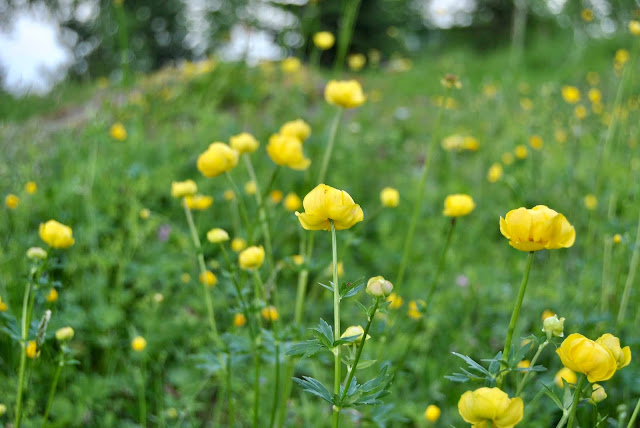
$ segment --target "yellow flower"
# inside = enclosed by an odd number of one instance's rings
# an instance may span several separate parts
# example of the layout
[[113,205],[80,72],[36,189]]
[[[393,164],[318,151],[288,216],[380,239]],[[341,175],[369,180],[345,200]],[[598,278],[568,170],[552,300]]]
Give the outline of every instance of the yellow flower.
[[31,340],[27,342],[26,351],[26,356],[31,359],[34,359],[40,356],[40,352],[38,349],[36,341]]
[[2,417],[5,413],[6,415],[7,410],[7,406],[4,404],[0,403],[0,417]]
[[303,142],[311,135],[311,127],[304,120],[300,119],[295,119],[297,120],[287,122],[280,127],[279,134],[294,137]]
[[139,217],[144,220],[146,220],[150,218],[151,214],[150,210],[146,208],[142,209],[141,209],[139,213]]
[[239,252],[245,249],[247,245],[247,241],[242,238],[234,238],[231,243],[231,247],[234,252]]
[[274,190],[270,192],[269,197],[271,201],[275,204],[277,204],[281,202],[284,196],[282,191],[278,190]]
[[301,67],[301,62],[298,58],[294,57],[289,57],[284,59],[281,63],[281,69],[283,72],[291,74],[299,71]]
[[584,201],[585,206],[588,210],[592,211],[596,209],[598,204],[598,201],[595,195],[591,194],[589,194],[585,196]]
[[588,96],[589,100],[593,103],[600,103],[602,99],[602,95],[599,89],[595,88],[591,88],[588,92]]
[[301,254],[297,254],[292,256],[292,260],[295,265],[299,266],[303,264],[304,262],[304,256],[300,255]]
[[28,194],[32,194],[36,193],[37,189],[37,185],[34,181],[30,181],[25,184],[25,190]]
[[304,156],[302,142],[297,138],[289,135],[275,134],[269,138],[269,142],[266,149],[268,154],[275,164],[282,166],[286,166],[295,170],[306,170],[312,161]]
[[622,242],[622,236],[619,234],[615,234],[613,237],[613,242],[616,244],[618,244]]
[[526,146],[524,145],[519,145],[515,147],[514,153],[517,158],[521,160],[527,158],[528,154],[528,150]]
[[539,205],[531,209],[527,209],[523,207],[508,212],[504,219],[500,216],[500,232],[508,239],[511,246],[522,251],[536,251],[544,249],[551,249],[568,248],[572,246],[575,240],[575,230],[563,215],[543,205]]
[[137,336],[132,340],[131,345],[132,349],[136,352],[140,352],[144,351],[147,345],[147,344],[146,340],[142,337],[141,336]]
[[3,303],[1,296],[0,298],[0,312],[4,312],[8,310],[8,306],[4,301]]
[[364,215],[360,206],[356,204],[348,193],[331,187],[324,184],[320,184],[304,197],[303,204],[305,211],[304,213],[295,213],[304,229],[309,230],[331,230],[330,221],[333,221],[336,230],[348,229],[364,219]]
[[574,115],[577,119],[582,120],[588,115],[588,112],[585,106],[581,105],[579,105],[575,107],[574,111]]
[[238,153],[236,150],[221,142],[215,142],[210,145],[206,151],[199,155],[197,162],[197,169],[206,177],[215,177],[234,168],[237,164],[238,160]]
[[74,245],[75,241],[72,235],[72,230],[70,227],[58,222],[54,220],[50,220],[43,224],[40,224],[39,231],[40,238],[51,247],[59,249],[65,249]]
[[432,404],[428,406],[427,407],[424,413],[424,415],[425,419],[430,422],[436,422],[439,418],[441,414],[441,409],[437,406],[433,404]]
[[477,151],[479,148],[479,144],[478,140],[474,137],[470,136],[465,136],[463,139],[463,144],[462,148],[465,150],[472,151]]
[[191,276],[187,273],[183,273],[180,275],[180,279],[182,283],[186,283],[190,282],[191,278]]
[[399,309],[403,304],[403,300],[401,296],[400,296],[396,293],[392,293],[387,297],[386,302],[390,302],[389,307],[391,309]]
[[492,164],[488,171],[487,178],[490,183],[494,183],[500,180],[503,174],[503,168],[501,164],[496,162],[497,163]]
[[608,380],[612,377],[617,369],[618,362],[610,350],[603,345],[595,342],[579,334],[575,333],[567,337],[556,351],[564,365],[575,372],[586,374],[589,382],[595,382]]
[[625,367],[630,363],[631,359],[631,352],[629,346],[621,348],[619,339],[611,334],[607,333],[598,338],[596,342],[609,350],[616,360],[617,364],[617,370],[621,369]]
[[246,269],[259,269],[264,262],[265,252],[263,246],[251,246],[242,251],[239,255],[239,264],[241,268]]
[[538,135],[532,135],[529,139],[529,145],[535,150],[540,150],[543,146],[543,139]]
[[215,244],[224,242],[229,240],[229,236],[227,232],[223,229],[219,228],[214,228],[207,232],[207,240],[210,242]]
[[628,25],[629,30],[631,34],[636,36],[640,36],[640,22],[635,20],[631,20]]
[[528,111],[532,109],[533,107],[533,103],[530,98],[522,98],[520,101],[520,105],[523,110]]
[[279,313],[276,307],[272,306],[268,306],[263,308],[262,307],[261,313],[262,317],[266,320],[269,321],[274,322],[279,320]]
[[523,360],[519,362],[518,361],[517,368],[521,368],[525,369],[530,367],[531,362],[528,360]]
[[230,146],[241,154],[246,153],[251,153],[256,151],[259,147],[259,143],[254,136],[246,132],[244,132],[237,135],[230,137]]
[[445,198],[444,205],[443,215],[449,217],[456,217],[465,216],[472,212],[475,208],[475,204],[471,196],[464,194],[453,194],[449,195]]
[[233,323],[235,327],[241,327],[245,325],[246,323],[246,318],[244,314],[242,313],[237,313],[234,315],[234,319]]
[[597,404],[603,401],[607,398],[607,395],[605,389],[600,385],[596,383],[595,382],[592,386],[592,392],[590,400],[593,404]]
[[246,183],[244,187],[245,193],[247,193],[249,195],[255,195],[257,192],[257,184],[255,181],[251,180]]
[[[342,339],[350,337],[357,336],[356,339],[349,343],[348,345],[356,345],[361,343],[364,333],[364,329],[359,325],[356,326],[350,326],[346,329],[341,336],[341,340]],[[369,339],[370,337],[368,334],[366,339]]]
[[47,256],[47,252],[43,249],[40,247],[31,247],[27,250],[26,254],[27,258],[31,260],[44,260]]
[[65,342],[71,340],[74,336],[75,333],[72,327],[67,326],[62,328],[58,329],[55,334],[56,339],[60,342]]
[[211,196],[197,195],[191,196],[185,196],[185,202],[188,208],[192,210],[200,210],[200,211],[208,209],[213,203],[213,199]]
[[594,17],[594,14],[592,10],[587,8],[583,9],[582,8],[581,15],[582,19],[587,22],[589,22],[593,21]]
[[614,61],[620,65],[624,65],[629,60],[630,56],[630,54],[628,50],[624,49],[620,49],[618,50],[617,50],[614,57]]
[[225,200],[230,201],[234,199],[235,198],[235,194],[233,190],[227,189],[229,190],[225,190],[223,196]]
[[353,108],[358,107],[364,103],[366,99],[361,86],[359,82],[355,80],[343,81],[330,80],[326,85],[324,94],[325,96],[325,100],[330,104],[345,108]]
[[564,337],[564,325],[565,319],[564,317],[558,318],[556,314],[546,317],[543,321],[543,327],[542,331],[546,333],[548,340],[551,340],[552,336],[560,337]]
[[284,206],[287,211],[293,212],[297,210],[302,206],[302,202],[298,195],[292,192],[288,194],[287,195],[284,200]]
[[542,321],[544,322],[545,319],[553,316],[556,315],[555,312],[552,311],[548,309],[547,309],[545,310],[544,310],[541,316]]
[[566,383],[575,384],[577,380],[577,376],[575,372],[567,367],[564,367],[558,371],[554,378],[554,382],[558,387],[563,388],[563,378]]
[[58,293],[56,289],[55,288],[51,288],[46,296],[46,298],[47,302],[52,303],[56,302],[58,299]]
[[173,181],[171,187],[171,193],[172,197],[177,198],[181,198],[186,196],[190,196],[194,195],[197,191],[197,187],[196,183],[192,180],[187,180],[180,182]]
[[461,397],[458,403],[458,410],[463,419],[467,422],[478,428],[485,426],[487,422],[491,422],[493,427],[498,428],[512,428],[522,420],[524,407],[522,399],[518,397],[510,399],[508,394],[497,388],[482,387],[473,391],[467,391]]
[[554,132],[554,137],[557,143],[562,143],[566,142],[567,138],[567,134],[564,130],[560,129],[556,129]]
[[419,309],[416,301],[413,300],[409,302],[408,307],[408,316],[413,319],[416,320],[421,318],[422,314]]
[[563,86],[561,91],[563,99],[568,103],[570,104],[574,104],[581,100],[581,96],[580,91],[577,87],[573,86]]
[[508,153],[503,153],[501,156],[501,160],[504,165],[511,165],[514,161],[514,156],[512,153],[506,152]]
[[384,207],[393,208],[398,207],[400,200],[400,196],[398,190],[390,187],[385,187],[380,194],[380,198],[381,202]]
[[369,279],[366,288],[366,292],[370,295],[374,297],[379,297],[384,298],[390,295],[393,289],[393,284],[381,276],[377,276]]
[[322,31],[314,34],[313,38],[313,42],[315,46],[321,50],[328,50],[332,48],[335,42],[335,36],[330,32],[326,31]]
[[19,197],[14,194],[8,194],[5,199],[5,206],[10,209],[14,209],[18,206],[19,202]]
[[349,68],[353,71],[359,71],[365,66],[366,62],[366,58],[364,54],[358,53],[353,53],[355,54],[350,54],[347,59],[347,61]]
[[209,287],[214,287],[217,283],[217,278],[215,274],[209,270],[205,270],[207,271],[201,273],[199,277],[200,282],[205,285]]
[[114,139],[120,141],[124,141],[127,137],[127,132],[125,128],[122,123],[118,122],[115,122],[111,127],[109,131],[110,136]]

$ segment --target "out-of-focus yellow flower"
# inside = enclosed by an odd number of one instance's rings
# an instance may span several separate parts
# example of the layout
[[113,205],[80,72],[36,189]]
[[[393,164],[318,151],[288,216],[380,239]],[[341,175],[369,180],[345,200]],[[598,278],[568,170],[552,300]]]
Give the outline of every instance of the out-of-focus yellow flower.
[[19,197],[14,194],[8,194],[5,199],[5,206],[10,209],[15,209],[19,204]]
[[332,48],[335,42],[335,36],[330,32],[326,31],[322,31],[314,34],[313,38],[313,42],[316,47],[321,50],[328,50]]
[[603,401],[607,398],[607,395],[605,389],[600,384],[594,383],[592,386],[592,393],[590,398],[590,402],[594,404],[597,404]]
[[194,195],[197,191],[197,184],[192,180],[187,180],[180,182],[172,182],[171,189],[171,193],[172,197],[177,198],[181,198],[186,196],[190,196]]
[[579,105],[574,108],[574,115],[577,119],[582,120],[586,118],[588,114],[588,111],[585,106],[581,105]]
[[517,158],[521,160],[526,159],[528,156],[528,150],[526,146],[524,145],[519,145],[515,147],[514,153],[516,157]]
[[608,380],[614,375],[617,368],[617,363],[616,359],[610,350],[601,344],[595,342],[579,334],[575,333],[567,337],[556,351],[564,365],[575,372],[586,374],[589,382],[595,382]]
[[528,360],[522,360],[517,364],[517,368],[521,368],[525,369],[530,367],[531,362]]
[[212,243],[216,244],[228,241],[229,240],[229,236],[227,232],[223,229],[219,228],[215,228],[210,230],[207,232],[207,240]]
[[233,190],[227,189],[226,191],[225,189],[223,196],[225,200],[230,201],[234,199],[235,198],[235,194]]
[[336,230],[348,229],[364,219],[364,215],[360,206],[356,204],[348,193],[331,187],[324,184],[320,184],[306,195],[303,201],[305,212],[301,213],[297,212],[295,213],[304,229],[309,230],[331,230],[330,221],[333,221]]
[[140,352],[144,351],[147,345],[147,341],[141,336],[137,336],[132,340],[131,345],[132,349],[136,352]]
[[391,309],[399,309],[403,304],[403,298],[396,293],[392,293],[387,297],[386,302],[390,302],[389,307]]
[[186,283],[190,282],[191,278],[191,276],[187,273],[183,273],[180,275],[180,279],[182,283]]
[[449,195],[445,198],[444,205],[443,215],[449,217],[456,217],[465,216],[472,212],[475,207],[475,203],[472,198],[472,197],[466,194],[453,194]]
[[563,380],[570,384],[575,384],[577,380],[577,376],[575,372],[567,367],[564,367],[558,371],[554,378],[554,382],[558,387],[563,388]]
[[289,57],[284,59],[281,63],[281,70],[286,73],[290,74],[297,73],[301,68],[301,62],[298,58],[294,57]]
[[262,308],[261,313],[262,317],[267,321],[274,322],[279,320],[279,313],[276,307],[272,306],[269,306]]
[[556,315],[555,312],[552,311],[548,309],[547,309],[545,310],[544,310],[541,316],[541,320],[544,322],[545,319],[553,316]]
[[463,139],[463,144],[462,148],[465,150],[472,151],[477,151],[479,148],[479,143],[477,139],[471,136],[465,136]]
[[600,103],[602,99],[602,95],[600,90],[597,88],[591,88],[588,92],[588,96],[589,100],[593,103]]
[[614,57],[614,61],[619,64],[622,65],[626,64],[629,61],[630,55],[629,51],[625,49],[620,49],[618,50],[617,50]]
[[587,22],[589,22],[593,21],[594,17],[594,14],[592,10],[587,8],[583,9],[582,8],[581,15],[582,19]]
[[40,247],[31,247],[27,250],[26,254],[27,258],[31,260],[43,260],[47,257],[47,253],[46,250],[45,250]]
[[349,68],[353,71],[359,71],[365,66],[366,62],[366,58],[364,54],[358,53],[353,53],[355,54],[350,54],[347,59],[347,61]]
[[252,181],[247,182],[244,187],[245,192],[249,195],[255,195],[257,192],[257,184],[255,181],[251,180]]
[[0,298],[0,312],[4,312],[8,310],[8,306],[4,301],[3,303],[1,296]]
[[185,196],[185,202],[188,208],[192,210],[200,210],[200,211],[208,209],[212,204],[214,199],[210,196],[198,195],[191,196]]
[[40,353],[36,341],[32,340],[27,342],[26,351],[26,356],[31,359],[35,359],[35,358],[39,357]]
[[221,142],[215,142],[210,145],[206,151],[199,155],[197,162],[197,169],[206,177],[215,177],[232,169],[237,165],[239,155],[237,151],[229,146]]
[[640,36],[640,22],[635,20],[631,20],[628,25],[628,28],[631,34],[636,36]]
[[246,323],[246,318],[244,314],[242,313],[237,313],[234,315],[234,319],[233,323],[235,327],[243,327]]
[[588,210],[592,211],[596,209],[598,204],[598,201],[596,196],[592,194],[589,194],[585,196],[584,201],[585,206]]
[[390,187],[385,187],[380,194],[380,198],[381,202],[384,207],[394,208],[398,206],[400,201],[400,196],[398,190]]
[[72,230],[70,227],[58,222],[55,220],[50,220],[43,224],[40,224],[39,231],[40,238],[46,243],[53,248],[60,249],[65,249],[74,245],[75,241],[72,235]]
[[610,352],[614,357],[616,361],[618,370],[624,368],[630,363],[631,359],[631,352],[629,346],[622,348],[621,347],[619,338],[611,334],[608,333],[603,335],[596,340],[596,343],[600,344],[610,351]]
[[50,303],[53,303],[57,301],[58,299],[58,293],[56,289],[55,288],[51,288],[47,294],[46,297],[46,301]]
[[418,307],[417,301],[411,300],[408,305],[408,316],[413,319],[416,320],[421,318],[422,314]]
[[280,190],[274,190],[270,192],[269,197],[271,201],[275,204],[277,204],[281,202],[284,196],[282,191]]
[[494,183],[500,180],[503,174],[503,168],[501,164],[496,162],[497,163],[492,164],[488,171],[487,178],[490,183]]
[[446,74],[441,80],[440,82],[443,87],[451,89],[452,88],[460,89],[462,87],[462,83],[461,82],[457,75],[451,74]]
[[[364,333],[364,329],[359,325],[354,326],[350,326],[342,333],[341,338],[346,338],[356,336],[358,337],[355,340],[347,344],[350,345],[356,345],[361,344]],[[368,334],[366,340],[368,340],[370,337]]]
[[508,152],[501,154],[501,160],[503,164],[508,166],[509,165],[513,164],[514,160],[514,156],[512,153]]
[[615,234],[613,237],[613,242],[616,244],[618,244],[622,242],[622,236],[619,234]]
[[139,217],[144,220],[146,220],[150,218],[151,214],[150,210],[146,208],[142,209],[141,209],[139,213]]
[[207,271],[201,273],[199,277],[200,282],[205,285],[209,287],[214,287],[217,283],[217,278],[215,274],[211,271],[209,270],[205,270]]
[[570,104],[574,104],[580,101],[581,97],[580,91],[577,87],[573,86],[563,86],[561,91],[563,99]]
[[393,284],[381,276],[377,276],[369,279],[367,283],[366,290],[367,293],[372,296],[375,297],[385,298],[390,295],[393,289]]
[[72,327],[68,326],[60,328],[56,331],[55,336],[57,341],[60,342],[65,342],[69,341],[73,338],[75,333]]
[[234,252],[239,252],[245,249],[247,245],[247,243],[245,239],[237,237],[239,238],[234,238],[231,242],[231,247]]
[[118,122],[115,122],[110,128],[109,133],[111,137],[112,138],[119,141],[123,141],[126,140],[127,136],[127,132],[125,128],[122,123]]
[[477,151],[479,148],[479,142],[475,137],[471,136],[466,136],[458,134],[454,134],[447,137],[442,140],[441,145],[444,150],[449,151],[462,151],[466,150],[471,151]]
[[353,108],[358,107],[366,101],[366,97],[359,82],[355,80],[343,81],[330,80],[326,85],[324,94],[325,96],[325,100],[330,104],[345,108]]
[[251,153],[257,150],[259,146],[259,143],[253,135],[246,132],[244,132],[230,137],[230,146],[241,154],[246,153]]
[[311,163],[310,159],[305,157],[303,151],[303,144],[299,139],[290,135],[274,134],[269,138],[269,142],[266,149],[268,154],[275,164],[282,166],[286,166],[295,170],[306,170]]
[[538,135],[533,135],[529,137],[529,144],[534,150],[538,150],[542,149],[543,145],[544,145],[542,137]]
[[570,248],[575,240],[575,230],[563,215],[543,205],[539,205],[531,209],[522,207],[508,212],[504,219],[500,216],[500,232],[508,239],[511,246],[519,250],[528,252],[549,249]]
[[473,391],[467,391],[461,397],[458,403],[458,409],[461,416],[465,421],[478,428],[486,426],[487,422],[491,422],[492,426],[498,428],[511,428],[518,424],[523,418],[524,403],[520,397],[510,399],[508,394],[497,388],[482,387]]
[[297,254],[292,256],[292,260],[295,265],[298,266],[302,265],[304,262],[304,256],[300,255],[301,254]]
[[293,121],[289,121],[282,125],[279,131],[279,134],[294,137],[303,142],[311,135],[311,129],[310,125],[300,118]]
[[556,314],[548,317],[543,320],[543,327],[542,331],[546,333],[549,341],[553,336],[558,337],[564,337],[564,325],[565,319],[564,317],[558,318]]
[[164,300],[164,297],[162,293],[154,293],[153,298],[154,301],[159,304]]
[[436,422],[439,418],[441,414],[441,409],[437,406],[433,404],[432,404],[428,406],[427,407],[424,413],[424,416],[427,421],[432,423]]
[[264,262],[265,254],[264,248],[261,246],[251,246],[242,251],[239,255],[239,264],[241,268],[246,269],[259,269]]
[[34,181],[30,181],[25,184],[25,191],[29,194],[33,194],[37,192],[37,185]]
[[298,195],[292,192],[288,194],[287,195],[284,200],[284,206],[287,211],[293,212],[297,210],[302,206],[302,202]]

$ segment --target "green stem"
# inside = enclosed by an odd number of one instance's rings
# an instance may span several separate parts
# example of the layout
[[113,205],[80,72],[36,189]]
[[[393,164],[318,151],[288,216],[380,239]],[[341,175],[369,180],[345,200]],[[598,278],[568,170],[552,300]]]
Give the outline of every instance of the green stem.
[[[309,258],[312,250],[315,234],[313,231],[310,235],[304,234],[301,243],[304,267],[300,272],[298,276],[298,280],[294,316],[294,322],[296,327],[300,326],[302,319],[304,305],[304,301],[306,294],[306,288],[308,280],[310,259]],[[303,239],[308,236],[308,240]]]
[[453,217],[450,222],[450,227],[447,236],[445,245],[442,252],[436,272],[432,281],[426,298],[427,306],[430,306],[431,304],[432,297],[435,291],[439,277],[443,268],[447,253],[450,246],[451,241],[453,233],[456,223],[456,219],[457,218]]
[[60,356],[60,360],[57,366],[52,383],[50,390],[48,399],[43,417],[42,427],[44,428],[47,424],[49,412],[54,398],[58,382],[62,369],[65,366],[64,355],[61,351]]
[[227,391],[228,413],[228,426],[232,428],[235,426],[235,412],[233,403],[232,380],[232,357],[230,349],[227,355],[227,364],[226,375],[227,381]]
[[269,267],[269,271],[272,271],[274,266],[273,253],[266,209],[263,202],[263,199],[253,166],[248,153],[243,155],[248,172],[251,179],[256,184],[256,191],[255,195],[258,206],[259,220],[264,237],[267,260]]
[[569,416],[569,412],[565,411],[563,411],[563,415],[561,419],[556,426],[556,428],[562,428],[565,424]]
[[[524,387],[532,372],[530,371],[525,373],[518,386],[516,392],[515,397],[519,397]],[[541,353],[544,349],[550,342],[546,340],[541,344],[540,344],[538,348],[536,353],[532,359],[530,363],[530,367],[534,366]]]
[[235,193],[238,204],[240,215],[245,225],[247,231],[248,237],[248,241],[251,246],[252,240],[253,230],[252,226],[248,219],[247,209],[242,196],[234,180],[229,172],[225,172],[225,175],[234,193]]
[[229,272],[241,305],[242,310],[249,327],[250,336],[255,344],[256,333],[253,328],[252,320],[250,317],[249,305],[245,298],[243,294],[242,289],[233,269],[233,266],[231,262],[225,247],[221,242],[220,247],[226,262],[229,267]]
[[129,83],[130,76],[128,39],[128,35],[126,21],[126,16],[123,9],[124,5],[120,4],[115,6],[117,16],[118,26],[118,33],[121,52],[120,53],[121,59],[121,63],[123,75],[123,81],[125,84]]
[[26,350],[28,335],[28,326],[29,322],[28,317],[28,309],[30,298],[30,293],[32,285],[30,280],[26,286],[23,301],[21,328],[21,351],[19,371],[18,382],[18,388],[16,398],[16,414],[14,426],[20,428],[22,418],[23,402],[24,381],[26,368]]
[[[339,340],[341,335],[340,320],[340,289],[338,281],[338,270],[337,243],[335,226],[332,220],[330,220],[332,239],[333,282],[334,297],[333,301],[334,311],[334,340]],[[336,346],[333,351],[334,355],[334,395],[340,395],[341,371],[340,346]],[[333,428],[338,428],[339,425],[340,409],[334,405],[333,410]]]
[[626,311],[628,305],[632,287],[634,282],[635,276],[640,260],[640,218],[639,216],[636,236],[629,269],[621,301],[617,319],[617,326],[620,326],[625,317]]
[[635,426],[635,422],[638,415],[640,411],[640,399],[639,399],[636,405],[633,413],[631,417],[627,426],[627,428],[632,428]]
[[573,428],[576,417],[577,408],[580,400],[580,396],[582,391],[582,388],[585,378],[584,374],[580,374],[575,390],[572,405],[570,410],[568,424],[568,428]]
[[611,262],[613,243],[611,236],[607,234],[604,238],[604,248],[603,263],[602,276],[601,295],[600,308],[601,312],[608,311],[608,306],[610,294],[610,272]]
[[[527,285],[530,271],[534,255],[534,252],[529,252],[527,265],[520,287],[517,299],[508,328],[508,330],[502,357],[504,362],[507,363],[510,352],[511,345],[515,328],[519,315]],[[503,378],[503,374],[499,378],[497,383],[499,388],[502,388]]]
[[259,410],[260,388],[259,381],[260,375],[260,356],[257,348],[255,353],[254,351],[254,392],[253,415],[253,428],[259,428]]
[[143,371],[146,363],[143,360],[143,367],[139,369],[138,399],[139,401],[139,422],[142,427],[147,427],[147,416],[146,401],[145,380]]
[[318,176],[317,184],[321,184],[324,182],[329,163],[331,158],[334,146],[338,128],[342,114],[342,108],[338,108],[334,117],[330,130],[327,148],[326,148]]
[[[275,423],[278,406],[279,395],[280,377],[280,347],[278,338],[275,338],[275,363],[274,386],[273,401],[270,418],[269,427],[273,428]],[[274,326],[276,324],[274,321]]]

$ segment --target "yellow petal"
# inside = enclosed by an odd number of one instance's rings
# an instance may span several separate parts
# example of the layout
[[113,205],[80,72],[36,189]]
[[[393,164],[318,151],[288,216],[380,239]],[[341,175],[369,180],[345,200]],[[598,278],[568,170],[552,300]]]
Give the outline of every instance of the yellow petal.
[[509,400],[511,401],[507,409],[500,415],[494,419],[494,424],[496,428],[511,428],[520,422],[523,418],[523,414],[524,406],[523,401],[520,397]]
[[330,230],[330,224],[329,220],[325,217],[317,216],[312,214],[304,213],[299,213],[297,212],[295,213],[303,228],[307,230]]

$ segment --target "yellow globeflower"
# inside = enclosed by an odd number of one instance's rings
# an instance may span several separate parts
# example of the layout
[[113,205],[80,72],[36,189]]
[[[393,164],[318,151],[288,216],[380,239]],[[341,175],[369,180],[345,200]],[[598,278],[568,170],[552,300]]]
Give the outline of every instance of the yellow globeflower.
[[586,374],[589,382],[595,382],[608,380],[613,376],[618,367],[618,363],[615,357],[609,349],[603,345],[595,342],[579,334],[575,333],[567,337],[556,351],[564,365],[575,372]]
[[563,388],[563,380],[570,384],[575,384],[577,380],[577,376],[575,372],[567,367],[564,367],[558,371],[554,378],[554,382],[558,387]]
[[574,115],[577,119],[582,120],[588,115],[588,111],[585,106],[581,105],[579,105],[575,107],[574,111]]
[[528,150],[526,146],[524,145],[519,145],[515,147],[514,153],[517,158],[521,160],[527,158],[528,154]]
[[244,187],[245,193],[247,193],[249,195],[255,195],[257,192],[257,184],[254,180],[250,180],[252,181],[247,182]]
[[274,190],[270,192],[269,197],[271,201],[275,204],[277,204],[281,202],[284,196],[282,191],[280,190]]
[[269,138],[269,142],[266,149],[268,154],[275,164],[282,166],[286,166],[295,170],[306,170],[312,161],[304,156],[302,142],[297,138],[290,135],[274,134]]
[[631,352],[629,346],[622,348],[621,347],[619,338],[616,337],[611,334],[607,333],[598,338],[596,342],[609,350],[616,360],[617,364],[617,370],[621,369],[625,367],[630,363],[631,359]]
[[521,368],[525,369],[529,368],[531,363],[530,360],[523,360],[519,362],[518,361],[517,368]]
[[241,268],[246,269],[259,269],[264,262],[265,254],[264,248],[261,246],[251,246],[242,251],[239,255],[239,264]]
[[390,302],[389,307],[391,309],[399,309],[403,304],[403,298],[396,293],[392,293],[387,297],[386,302]]
[[223,229],[219,228],[214,228],[207,232],[207,240],[210,242],[215,244],[225,242],[229,240],[229,236],[227,232]]
[[616,51],[614,59],[615,62],[620,64],[623,65],[629,61],[630,55],[629,51],[625,49],[620,49]]
[[191,276],[187,273],[183,273],[180,275],[180,279],[182,283],[186,283],[190,282],[191,278]]
[[266,320],[269,321],[274,322],[279,320],[279,313],[276,307],[272,306],[268,306],[263,308],[262,307],[261,313],[262,317]]
[[640,36],[640,22],[635,20],[631,20],[628,26],[630,33],[636,36]]
[[4,301],[3,303],[1,296],[0,298],[0,312],[4,312],[8,310],[8,306]]
[[114,139],[120,141],[124,141],[127,137],[127,132],[125,128],[122,123],[118,122],[115,122],[111,127],[109,131],[110,136]]
[[144,351],[147,345],[147,343],[145,339],[141,336],[137,336],[132,340],[131,345],[132,349],[136,352],[140,352]]
[[355,54],[350,54],[347,59],[347,61],[349,68],[353,71],[359,71],[365,66],[366,62],[366,58],[364,54],[358,53],[353,53]]
[[241,327],[245,325],[246,323],[246,318],[244,314],[242,313],[237,313],[234,315],[234,319],[233,323],[235,327]]
[[197,191],[197,184],[192,180],[187,180],[180,182],[172,182],[171,189],[171,193],[172,197],[177,198],[181,198],[186,196],[190,196],[194,195]]
[[416,320],[421,318],[422,314],[419,309],[416,301],[413,300],[409,302],[408,307],[408,316],[413,319]]
[[592,194],[589,194],[585,196],[584,201],[585,206],[588,210],[592,211],[596,209],[598,204],[598,201],[596,196]]
[[385,187],[380,194],[380,198],[381,202],[384,207],[393,208],[398,207],[400,200],[400,196],[398,190],[390,187]]
[[321,50],[328,50],[332,48],[335,42],[335,36],[330,32],[326,31],[322,31],[314,34],[313,38],[313,42],[316,47]]
[[573,86],[563,86],[561,91],[563,99],[568,103],[570,104],[574,104],[581,100],[581,96],[580,91],[577,87]]
[[360,206],[356,204],[348,193],[331,187],[324,184],[320,184],[306,195],[303,201],[304,213],[295,213],[304,229],[309,230],[331,230],[330,221],[333,221],[336,230],[348,229],[364,219],[364,215]]
[[600,103],[602,99],[602,95],[600,90],[596,88],[591,88],[588,92],[588,96],[589,100],[593,103]]
[[207,271],[201,273],[199,277],[200,282],[205,285],[209,287],[214,287],[217,283],[217,278],[215,274],[209,270],[205,270]]
[[503,174],[503,168],[501,164],[496,162],[497,163],[492,164],[488,171],[487,178],[490,183],[494,183],[500,180]]
[[475,203],[470,195],[463,194],[453,194],[449,195],[445,198],[444,205],[443,215],[449,217],[456,217],[465,216],[472,212],[475,207]]
[[529,143],[531,147],[535,150],[539,150],[542,149],[544,143],[543,142],[543,138],[538,135],[532,135],[529,139]]
[[58,299],[58,293],[56,289],[55,288],[51,288],[47,294],[46,297],[47,302],[52,303],[56,302]]
[[281,70],[286,73],[291,73],[289,74],[295,73],[299,71],[301,67],[301,62],[298,58],[294,57],[289,57],[284,59],[281,63]]
[[145,208],[143,209],[141,209],[139,213],[139,217],[144,220],[145,220],[149,219],[151,215],[151,211],[149,209]]
[[55,334],[56,339],[60,342],[64,342],[69,341],[73,338],[75,333],[72,327],[66,326],[68,327],[63,327],[57,330]]
[[5,199],[5,206],[10,209],[14,209],[18,206],[19,202],[19,197],[13,194],[8,194]]
[[234,252],[239,252],[245,249],[247,245],[247,241],[242,238],[234,238],[231,243],[231,247]]
[[297,255],[293,255],[292,258],[293,263],[297,266],[301,266],[304,262],[304,256],[299,254],[295,254]]
[[475,427],[484,427],[489,421],[495,428],[511,428],[518,424],[523,418],[524,403],[520,397],[510,399],[508,394],[497,388],[482,387],[473,391],[467,391],[461,397],[458,403],[458,410],[463,419]]
[[72,230],[70,227],[58,222],[54,220],[50,220],[43,224],[40,224],[39,231],[40,238],[51,247],[59,249],[65,249],[74,245],[75,241],[72,235]]
[[587,8],[583,9],[582,8],[581,15],[582,19],[587,22],[589,22],[593,21],[594,17],[594,14],[592,10]]
[[613,237],[613,242],[616,244],[618,244],[622,242],[622,235],[618,234],[615,234]]
[[366,101],[366,97],[359,82],[355,80],[343,81],[330,80],[326,85],[324,94],[325,96],[325,100],[330,104],[345,108],[353,108],[358,107]]
[[294,137],[303,142],[311,135],[311,129],[310,125],[301,119],[295,119],[297,120],[287,122],[280,127],[279,134]]
[[206,177],[215,177],[234,168],[237,164],[238,160],[238,153],[236,150],[221,142],[215,142],[210,145],[206,151],[199,155],[197,162],[197,169]]
[[298,195],[292,192],[288,194],[287,195],[284,200],[284,206],[287,211],[293,212],[297,210],[302,206],[302,202]]
[[224,191],[223,196],[225,200],[230,201],[234,199],[235,198],[235,194],[233,190],[232,190],[229,189]]
[[25,190],[28,194],[32,194],[36,193],[37,189],[37,185],[34,181],[30,181],[25,184]]
[[545,319],[551,317],[552,317],[557,314],[556,313],[548,309],[544,310],[541,316],[542,321],[544,322]]
[[436,422],[439,418],[441,414],[441,409],[437,406],[432,404],[428,406],[427,407],[424,413],[424,415],[425,419],[430,422]]
[[[364,329],[359,325],[355,326],[350,326],[342,333],[341,338],[346,338],[350,337],[357,336],[356,339],[349,343],[350,344],[357,344],[361,343],[363,335],[364,335]],[[371,338],[369,337],[371,336],[367,335],[367,339]]]
[[251,153],[257,150],[259,146],[259,142],[255,138],[254,136],[246,132],[244,132],[237,135],[230,137],[230,146],[241,154],[246,153]]
[[26,351],[26,356],[31,359],[35,359],[35,358],[39,357],[40,353],[36,341],[32,340],[27,342]]
[[508,212],[504,219],[500,216],[500,232],[508,239],[511,246],[522,251],[536,251],[544,249],[551,249],[568,248],[572,246],[575,240],[575,230],[563,215],[543,205],[539,205],[531,209],[527,209],[523,207]]
[[188,208],[192,210],[200,210],[200,211],[208,209],[213,203],[213,199],[211,196],[197,195],[187,196],[184,198]]

